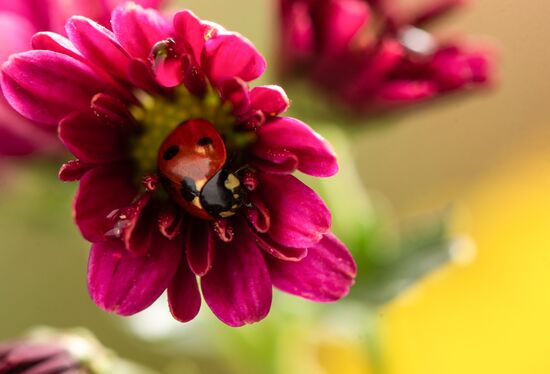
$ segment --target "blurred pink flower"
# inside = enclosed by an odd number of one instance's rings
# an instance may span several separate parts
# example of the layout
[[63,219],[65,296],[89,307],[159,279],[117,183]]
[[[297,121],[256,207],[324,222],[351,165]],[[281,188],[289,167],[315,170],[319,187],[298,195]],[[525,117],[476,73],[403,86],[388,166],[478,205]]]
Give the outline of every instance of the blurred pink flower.
[[85,374],[90,372],[83,368],[76,358],[72,356],[70,352],[61,345],[53,342],[49,343],[38,343],[24,340],[7,343],[0,343],[0,373],[18,373],[23,374],[42,373],[46,374],[51,373],[62,373]]
[[486,86],[491,83],[493,72],[492,60],[493,54],[487,46],[471,45],[462,40],[441,40],[424,30],[429,24],[462,4],[464,0],[432,0],[412,10],[399,7],[393,0],[281,0],[281,56],[285,75],[307,74],[316,84],[348,105],[362,112],[378,111],[400,107],[427,100],[448,92]]
[[260,86],[250,89],[247,83],[262,75],[267,63],[248,40],[215,24],[200,20],[187,10],[177,13],[171,23],[153,10],[130,3],[112,13],[112,32],[87,18],[73,16],[66,25],[68,39],[53,33],[39,33],[33,37],[34,50],[12,56],[2,69],[2,87],[9,102],[26,118],[54,126],[59,123],[60,138],[77,159],[64,165],[60,173],[61,180],[81,180],[74,206],[75,220],[85,238],[93,243],[89,260],[88,288],[94,301],[105,310],[124,315],[135,314],[151,305],[167,288],[172,316],[181,321],[193,320],[202,302],[195,276],[200,276],[202,295],[216,316],[228,325],[239,326],[263,319],[271,307],[272,287],[319,302],[336,301],[348,293],[357,270],[348,249],[330,232],[330,211],[316,193],[291,174],[296,170],[319,178],[337,173],[337,160],[329,144],[305,124],[292,118],[278,116],[290,105],[285,92],[278,86]]
[[[70,15],[77,14],[88,16],[98,20],[107,27],[110,13],[115,6],[124,2],[123,0],[0,0],[0,64],[7,60],[11,54],[27,50],[31,47],[30,41],[34,33],[47,30],[64,33],[64,22]],[[48,153],[59,151],[61,148],[57,139],[57,131],[56,126],[47,126],[26,120],[13,111],[0,93],[0,156],[22,156],[37,152]],[[138,2],[150,7],[159,7],[161,0],[138,0]]]

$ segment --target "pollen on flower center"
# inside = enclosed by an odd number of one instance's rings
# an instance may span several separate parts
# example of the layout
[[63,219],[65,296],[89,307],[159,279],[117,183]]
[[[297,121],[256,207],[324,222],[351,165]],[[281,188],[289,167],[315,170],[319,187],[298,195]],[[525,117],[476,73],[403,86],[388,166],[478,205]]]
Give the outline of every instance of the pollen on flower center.
[[232,105],[227,101],[223,101],[215,91],[210,90],[201,98],[192,94],[182,85],[175,88],[171,96],[154,96],[140,92],[138,96],[142,106],[134,106],[130,110],[140,126],[141,131],[137,136],[130,140],[129,149],[139,175],[145,175],[153,173],[157,170],[157,155],[161,145],[168,135],[181,124],[192,119],[203,119],[211,122],[222,135],[234,128],[235,118],[232,114]]

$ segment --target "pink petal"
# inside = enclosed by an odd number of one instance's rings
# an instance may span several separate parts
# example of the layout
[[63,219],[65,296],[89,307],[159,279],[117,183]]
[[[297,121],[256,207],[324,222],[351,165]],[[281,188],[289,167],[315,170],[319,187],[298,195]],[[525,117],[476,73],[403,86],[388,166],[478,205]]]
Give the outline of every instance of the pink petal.
[[285,92],[281,87],[272,85],[273,86],[259,86],[252,89],[250,93],[251,104],[252,108],[261,110],[268,116],[276,116],[284,112],[288,109],[290,103],[288,97]]
[[14,13],[0,11],[0,62],[6,61],[10,55],[16,53],[28,50],[30,46],[29,42],[33,34],[37,31],[34,26],[29,20]]
[[223,99],[229,101],[233,106],[233,114],[237,116],[242,115],[250,109],[250,99],[248,85],[243,81],[237,78],[234,78],[221,81],[218,86],[220,92]]
[[308,248],[297,248],[287,247],[280,244],[271,239],[268,235],[263,235],[256,233],[250,232],[250,234],[254,236],[257,243],[259,247],[272,256],[278,259],[286,261],[299,261],[306,257],[308,252]]
[[68,36],[71,41],[86,58],[96,65],[102,68],[106,71],[119,77],[125,79],[127,75],[128,66],[130,59],[127,53],[115,39],[114,34],[109,30],[89,19],[81,16],[74,16],[69,19],[65,27]]
[[250,170],[244,170],[241,180],[241,181],[243,185],[247,190],[252,191],[256,190],[257,187],[259,182],[258,179],[256,172],[254,172]]
[[404,58],[404,50],[402,45],[397,41],[392,39],[382,41],[375,55],[371,57],[370,61],[362,66],[361,70],[347,86],[345,90],[347,98],[352,101],[361,103],[364,96],[372,93],[385,81],[388,76]]
[[353,284],[356,273],[356,265],[348,249],[333,234],[327,234],[317,245],[309,249],[308,254],[304,259],[298,262],[289,262],[267,257],[270,274],[274,285],[283,291],[308,299],[319,302],[329,302],[339,300],[348,294],[350,288]]
[[217,242],[214,265],[208,274],[201,279],[201,286],[205,300],[215,315],[227,325],[236,327],[262,320],[268,313],[270,309],[272,296],[272,288],[271,283],[265,262],[251,235],[242,234],[239,238],[228,243]]
[[135,86],[150,93],[155,93],[162,92],[162,89],[148,65],[147,63],[142,60],[138,59],[134,59],[130,62],[129,67],[128,76],[131,83]]
[[153,47],[157,42],[169,38],[171,29],[170,24],[156,11],[152,9],[145,9],[134,3],[129,2],[122,6],[115,9],[112,15],[112,27],[117,40],[132,57],[139,58],[146,60],[149,56]]
[[29,51],[13,56],[4,65],[2,69],[2,90],[6,98],[15,109],[24,116],[35,121],[48,124],[57,124],[62,118],[75,111],[81,111],[89,108],[91,98],[98,92],[110,93],[109,89],[91,68],[72,58],[59,53],[41,50],[39,51]]
[[430,62],[429,67],[441,91],[449,91],[467,87],[473,84],[481,84],[490,82],[491,68],[490,56],[489,52],[475,51],[469,51],[457,46],[447,46],[439,50]]
[[123,165],[103,166],[96,167],[89,171],[81,178],[80,186],[75,199],[74,206],[74,218],[85,239],[92,242],[97,242],[105,240],[105,234],[113,228],[110,224],[108,217],[118,210],[126,207],[131,204],[134,199],[137,195],[137,190],[134,185],[130,165]]
[[275,172],[280,167],[280,173],[288,173],[294,171],[293,167],[307,174],[319,177],[328,177],[337,173],[338,167],[336,156],[328,142],[301,121],[287,117],[273,119],[257,130],[257,140],[253,145],[251,149],[254,155],[265,163],[270,164],[270,171]]
[[79,160],[72,160],[62,165],[58,175],[59,179],[65,182],[69,182],[76,181],[80,180],[86,172],[92,168],[92,166],[84,163]]
[[335,54],[350,47],[351,42],[355,36],[367,22],[370,15],[369,8],[365,1],[357,0],[344,0],[334,1],[332,0],[327,2],[328,4],[324,11],[325,19],[323,27],[326,32],[324,33],[323,46],[324,53]]
[[[70,369],[75,367],[76,363],[76,359],[71,356],[68,351],[59,354],[48,359],[48,360],[36,362],[33,366],[24,371],[24,374],[41,374],[62,373],[66,373]],[[81,372],[84,374],[84,371]]]
[[[33,49],[51,51],[66,55],[86,64],[87,66],[89,62],[88,59],[81,54],[72,43],[71,41],[57,34],[50,32],[40,32],[42,33],[35,34],[32,40]],[[97,67],[93,67],[93,69],[103,82],[110,87],[112,92],[129,103],[136,103],[136,100],[130,91],[106,71]]]
[[92,112],[102,121],[109,123],[116,131],[129,132],[136,130],[135,121],[126,104],[112,96],[104,94],[98,94],[93,97],[91,104]]
[[13,156],[21,156],[34,153],[51,154],[60,152],[62,146],[56,136],[54,126],[41,126],[27,120],[18,114],[4,99],[0,94],[0,155]]
[[177,272],[173,279],[171,284],[168,289],[168,299],[171,313],[175,319],[181,322],[187,322],[193,319],[199,312],[201,304],[201,298],[196,278],[189,268],[185,260],[180,262],[180,264]]
[[180,210],[175,208],[173,204],[168,204],[162,208],[159,214],[158,220],[158,224],[160,232],[167,238],[171,240],[180,234],[182,229],[182,214]]
[[34,343],[29,343],[23,342],[21,343],[15,343],[7,353],[7,355],[0,360],[0,373],[20,373],[22,368],[27,368],[31,367],[35,364],[42,361],[46,362],[56,356],[64,354],[63,349],[58,346],[49,344],[45,345]]
[[229,242],[233,240],[235,232],[234,231],[234,227],[231,221],[226,219],[218,219],[218,220],[214,222],[214,231],[217,235],[220,240],[224,242]]
[[93,244],[89,258],[88,271],[88,290],[94,302],[104,310],[125,316],[132,315],[143,310],[152,304],[168,287],[177,271],[181,256],[181,240],[174,240],[170,241],[158,233],[152,246],[147,254],[143,256],[135,256],[130,254],[125,250],[124,245],[121,241],[115,240]]
[[237,34],[224,34],[210,39],[205,43],[206,55],[206,62],[211,81],[216,82],[220,81],[224,79],[237,77],[245,81],[250,81],[255,79],[262,75],[266,68],[266,62],[250,41]]
[[107,236],[112,235],[123,240],[126,249],[134,255],[144,255],[152,248],[153,242],[158,234],[158,228],[157,224],[158,218],[158,211],[155,203],[151,201],[152,194],[145,192],[130,205],[120,210],[118,214],[113,217],[115,221],[113,231],[107,233]]
[[265,172],[277,174],[292,174],[298,167],[299,162],[298,161],[297,156],[286,150],[282,150],[276,153],[268,152],[266,148],[257,147],[258,141],[254,146],[256,159],[251,163],[256,167]]
[[[292,63],[293,58],[298,60],[306,57],[314,51],[315,45],[315,29],[313,23],[309,5],[304,3],[291,1],[288,6],[283,11],[283,29],[281,30],[283,34],[283,47],[285,52],[282,57],[283,60]],[[292,56],[293,53],[297,56]]]
[[[156,9],[160,7],[165,1],[166,0],[134,0],[133,2],[140,5],[144,8],[152,8]],[[121,5],[127,2],[127,0],[102,0],[105,5],[107,9],[113,9],[120,5]]]
[[112,124],[86,112],[76,112],[61,120],[59,124],[59,136],[70,152],[77,158],[86,163],[95,164],[121,160],[126,157],[125,149],[124,128]]
[[461,56],[448,56],[448,58],[437,58],[437,55],[432,63],[432,68],[434,71],[434,79],[436,79],[439,86],[442,91],[446,91],[455,90],[461,88],[472,81],[472,71],[468,65],[466,59]]
[[62,353],[62,349],[56,345],[43,345],[35,343],[26,343],[22,342],[15,345],[8,354],[8,359],[5,361],[10,361],[15,364],[20,364],[26,362],[34,362],[47,359],[52,356]]
[[257,197],[257,195],[251,195],[249,203],[243,208],[245,215],[252,226],[256,231],[262,233],[266,233],[269,229],[271,224],[271,220],[270,216],[269,211],[262,200]]
[[173,20],[174,24],[174,29],[177,37],[177,41],[183,43],[188,53],[193,57],[194,63],[199,64],[201,63],[201,56],[205,42],[205,38],[204,29],[199,20],[190,10],[184,10],[179,12],[175,15]]
[[0,156],[23,156],[31,154],[35,152],[39,149],[39,145],[34,143],[31,139],[26,139],[25,137],[11,131],[9,124],[0,123]]
[[201,24],[203,32],[205,36],[205,39],[214,38],[222,34],[228,34],[229,32],[222,26],[221,25],[211,21],[205,20],[201,20]]
[[[160,7],[165,0],[137,0],[136,3],[139,4],[145,8],[153,8],[155,9]],[[121,3],[128,0],[115,0],[116,3]]]
[[401,80],[393,81],[381,87],[377,95],[379,100],[390,102],[404,102],[409,103],[416,102],[430,98],[437,94],[437,86],[432,82],[427,81]]
[[[246,113],[238,119],[239,121],[239,126],[246,130],[255,131],[259,128],[265,123],[266,119],[266,115],[260,110],[252,110]],[[295,164],[293,162],[291,170],[295,170]]]
[[215,239],[215,234],[209,223],[197,220],[194,220],[190,225],[187,231],[185,247],[186,245],[186,251],[187,261],[191,270],[198,276],[204,276],[209,272],[213,264]]
[[50,12],[51,5],[49,1],[41,0],[30,0],[18,1],[2,0],[0,3],[0,11],[7,12],[18,15],[22,18],[28,20],[36,30],[48,29]]
[[[70,16],[75,14],[82,15],[95,20],[105,27],[111,27],[110,22],[111,11],[117,7],[129,1],[127,0],[105,0],[97,1],[81,0],[79,1],[72,1],[73,5],[69,12],[66,12],[67,16],[63,17],[63,22]],[[153,8],[158,9],[161,4],[165,0],[134,0],[132,1],[146,8]]]
[[329,231],[331,219],[330,212],[319,196],[311,189],[296,178],[290,175],[277,175],[262,173],[259,176],[260,182],[257,192],[268,208],[271,216],[271,226],[268,235],[279,244],[295,248],[308,248],[313,246],[322,239],[324,234]]
[[491,61],[492,57],[488,54],[482,52],[478,52],[472,54],[468,56],[468,64],[472,74],[472,82],[479,84],[490,84],[493,78],[494,70],[493,61]]
[[206,78],[203,73],[199,66],[193,62],[189,55],[185,55],[182,61],[182,65],[184,73],[184,83],[189,92],[196,96],[201,97],[206,93],[207,85]]
[[70,40],[56,33],[50,32],[39,32],[32,37],[32,48],[36,50],[47,50],[60,53],[74,58],[77,60],[82,61],[86,60],[84,58],[72,43]]

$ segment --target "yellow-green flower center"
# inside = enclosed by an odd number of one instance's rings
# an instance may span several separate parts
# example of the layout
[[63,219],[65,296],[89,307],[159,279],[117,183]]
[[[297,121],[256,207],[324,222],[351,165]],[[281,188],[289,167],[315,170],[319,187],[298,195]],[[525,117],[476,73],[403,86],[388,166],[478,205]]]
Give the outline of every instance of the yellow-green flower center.
[[139,175],[144,175],[155,173],[157,169],[157,157],[158,151],[165,138],[182,123],[192,119],[205,119],[212,123],[224,138],[232,142],[232,139],[243,137],[237,134],[235,129],[236,119],[232,114],[232,106],[230,102],[222,100],[217,92],[210,88],[204,97],[197,97],[191,93],[182,85],[174,89],[172,96],[154,96],[144,93],[137,95],[142,105],[132,107],[131,112],[140,125],[141,130],[139,134],[130,140],[129,146],[131,155],[135,163]]

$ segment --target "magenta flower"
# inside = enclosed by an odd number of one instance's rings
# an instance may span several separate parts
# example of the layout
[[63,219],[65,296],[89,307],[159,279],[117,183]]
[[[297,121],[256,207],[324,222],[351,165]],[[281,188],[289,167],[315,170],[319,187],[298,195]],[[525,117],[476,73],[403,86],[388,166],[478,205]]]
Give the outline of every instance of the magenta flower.
[[46,374],[51,373],[64,373],[85,374],[90,372],[83,368],[76,358],[71,355],[62,345],[54,343],[39,343],[22,340],[9,343],[0,343],[0,373],[19,373],[23,374],[42,373]]
[[361,112],[377,111],[399,107],[427,100],[448,92],[487,86],[492,80],[492,61],[493,55],[487,47],[470,45],[462,40],[440,40],[423,29],[431,22],[462,4],[463,0],[436,0],[427,5],[412,10],[399,7],[395,2],[387,0],[281,0],[281,20],[283,73],[302,74],[306,72],[317,85],[349,106]]
[[[85,1],[71,0],[67,1],[57,0],[0,0],[0,63],[6,61],[11,54],[27,50],[31,47],[30,42],[32,35],[37,32],[49,30],[63,33],[64,21],[72,14],[78,14],[88,16],[98,20],[107,27],[111,10],[124,0],[89,0]],[[35,153],[50,153],[59,151],[60,147],[56,134],[56,127],[33,123],[21,117],[5,102],[4,98],[0,92],[0,156],[20,156]],[[160,4],[160,0],[142,0],[137,2],[147,6],[156,7]]]
[[81,180],[74,206],[74,217],[84,237],[93,243],[89,259],[88,280],[90,295],[100,308],[126,316],[144,310],[167,289],[170,308],[175,319],[184,322],[194,318],[202,304],[196,277],[200,277],[201,294],[215,315],[228,325],[237,326],[262,320],[270,309],[273,287],[311,300],[325,302],[338,300],[347,294],[357,270],[348,249],[330,232],[330,212],[316,193],[291,174],[296,170],[319,178],[337,173],[336,157],[327,142],[299,120],[279,116],[290,104],[283,90],[275,86],[260,86],[250,89],[247,83],[259,77],[267,67],[263,58],[248,40],[213,23],[201,21],[189,11],[178,12],[170,23],[155,11],[130,3],[112,12],[112,32],[85,17],[72,17],[66,24],[68,39],[54,33],[39,33],[33,37],[34,50],[12,56],[2,69],[2,87],[9,103],[28,119],[59,126],[60,138],[77,159],[62,166],[60,177],[64,181]]
[[29,334],[12,341],[0,342],[0,374],[84,374],[117,373],[123,372],[140,373],[151,372],[146,369],[118,357],[110,350],[104,347],[92,334],[85,330],[78,329],[63,331],[43,327],[33,329]]

